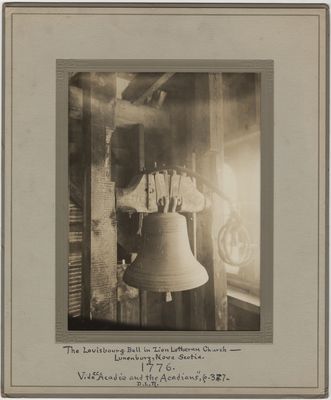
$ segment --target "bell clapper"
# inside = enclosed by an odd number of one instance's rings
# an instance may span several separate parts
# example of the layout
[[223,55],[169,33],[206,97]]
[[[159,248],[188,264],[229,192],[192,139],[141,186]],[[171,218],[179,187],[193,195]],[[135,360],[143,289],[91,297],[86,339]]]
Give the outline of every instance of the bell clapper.
[[161,204],[163,207],[163,213],[168,213],[169,207],[169,201],[168,197],[163,196],[165,197],[162,198],[162,202]]
[[178,197],[175,196],[171,197],[171,207],[170,212],[176,212],[177,202],[177,198]]
[[165,302],[166,301],[167,302],[171,302],[172,300],[172,296],[171,292],[166,292]]
[[139,215],[138,224],[138,228],[137,235],[142,236],[142,230],[143,224],[144,214],[142,213],[137,214]]

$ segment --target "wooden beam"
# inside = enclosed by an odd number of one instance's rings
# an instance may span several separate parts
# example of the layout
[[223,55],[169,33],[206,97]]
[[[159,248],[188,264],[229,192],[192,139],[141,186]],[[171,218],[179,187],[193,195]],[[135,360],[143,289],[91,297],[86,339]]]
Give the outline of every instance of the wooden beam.
[[[191,319],[193,329],[206,329],[227,330],[227,308],[226,275],[225,266],[219,257],[217,240],[218,232],[223,223],[223,204],[216,195],[211,194],[212,206],[203,212],[197,214],[197,258],[207,270],[209,275],[209,280],[206,285],[192,291],[191,308],[195,312]],[[197,154],[197,172],[209,178],[215,185],[219,185],[223,173],[224,157],[224,134],[222,109],[223,111],[223,83],[221,74],[197,74],[195,85],[195,102],[193,115],[195,119],[192,124],[193,144]],[[200,188],[207,192],[206,188]]]
[[[104,76],[97,73],[91,73],[90,85],[91,97],[90,105],[91,109],[90,113],[91,157],[91,260],[90,281],[91,285],[90,304],[90,311],[91,319],[102,322],[116,322],[117,318],[117,251],[115,197],[115,183],[111,181],[110,158],[110,145],[111,135],[114,129],[113,113],[110,112],[108,103],[104,101],[103,97],[98,95],[100,91],[100,87],[104,84],[103,80]],[[115,74],[113,74],[113,85],[115,89]],[[109,76],[107,85],[111,84]]]
[[[129,286],[123,281],[123,275],[127,265],[118,265],[118,321],[122,324],[139,329],[140,323],[141,303],[140,301],[139,290]],[[137,235],[128,227],[134,223],[134,218],[130,219],[126,213],[117,212],[117,227],[118,243],[127,251],[133,255],[137,250]],[[134,156],[132,153],[130,160],[133,175],[138,174],[144,167],[144,130],[142,125],[134,125],[129,132],[128,139],[132,144],[134,149]],[[127,260],[127,262],[132,262],[132,258],[131,260]],[[116,211],[119,211],[118,206]]]
[[140,315],[139,310],[140,308],[139,293],[138,289],[132,287],[127,285],[123,280],[123,276],[127,266],[126,264],[118,264],[117,269],[117,293],[118,303],[117,312],[118,314],[117,319],[119,324],[128,327],[139,329],[140,323]]
[[75,202],[75,204],[81,208],[83,207],[83,195],[80,187],[73,182],[71,181],[69,185],[70,187],[70,199]]
[[[212,73],[208,75],[209,85],[209,95],[210,101],[209,105],[210,119],[210,173],[210,178],[216,186],[221,185],[224,181],[223,175],[224,171],[224,119],[223,110],[224,106],[223,85],[223,81],[222,74],[218,73]],[[220,229],[224,223],[224,202],[215,194],[213,194],[211,211],[212,215],[211,233],[213,256],[213,263],[215,306],[215,330],[227,330],[227,280],[225,266],[219,255],[218,246],[218,234]]]
[[132,103],[137,104],[135,105],[144,104],[145,100],[152,96],[154,92],[160,89],[169,79],[173,77],[174,73],[164,73],[149,87]]
[[115,113],[114,118],[115,118],[114,122],[116,127],[124,127],[129,125],[140,124],[144,126],[145,130],[151,130],[155,133],[161,133],[165,130],[169,130],[169,118],[167,114],[162,110],[153,108],[148,106],[141,105],[137,105],[133,104],[128,101],[124,100],[117,100],[114,106]]
[[161,89],[162,86],[165,85],[174,74],[175,73],[138,73],[135,77],[129,84],[122,94],[122,99],[129,101],[133,103],[141,104],[157,90]]
[[[91,182],[91,100],[91,86],[87,80],[85,80],[82,89],[82,109],[81,113],[82,119],[83,152],[82,161],[83,184],[82,195],[83,227],[82,238],[83,243],[82,250],[82,316],[84,320],[89,320],[90,316],[90,298],[91,254]],[[78,96],[80,96],[78,92],[73,92]],[[88,76],[91,74],[87,73],[85,74]],[[71,95],[71,100],[74,98]]]
[[77,120],[81,120],[82,118],[83,102],[83,89],[74,86],[70,86],[69,89],[69,118],[70,118]]
[[[135,105],[126,100],[115,99],[109,102],[104,102],[104,107],[107,111],[107,113],[113,120],[114,127],[124,127],[139,124],[144,126],[144,129],[157,133],[169,129],[169,116],[162,110],[142,105]],[[82,97],[83,99],[83,90],[80,88],[74,87],[70,89],[70,102],[69,115],[71,119],[81,119],[83,104]],[[101,100],[97,98],[91,98],[91,105],[95,103],[94,108],[97,108]]]
[[142,72],[137,74],[129,83],[122,93],[122,99],[133,102],[148,88],[163,74],[159,72],[154,72],[146,73]]

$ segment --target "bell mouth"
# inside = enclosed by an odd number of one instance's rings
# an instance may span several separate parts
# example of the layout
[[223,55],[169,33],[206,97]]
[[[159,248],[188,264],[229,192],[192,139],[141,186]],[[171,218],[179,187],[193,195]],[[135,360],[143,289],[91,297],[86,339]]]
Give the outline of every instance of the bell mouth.
[[172,285],[159,283],[156,286],[155,282],[151,283],[149,286],[147,282],[146,281],[143,285],[133,279],[132,281],[127,279],[126,281],[125,279],[126,284],[140,290],[144,290],[154,292],[176,292],[192,290],[201,286],[202,286],[207,283],[208,279],[208,278],[204,281],[197,284],[195,283],[188,284],[190,283],[186,282],[185,281],[185,285],[181,285],[175,286]]
[[130,265],[125,272],[123,278],[124,282],[130,286],[143,290],[158,292],[173,292],[191,290],[207,283],[209,279],[206,269],[197,262],[199,271],[194,271],[190,270],[179,274],[171,274],[171,283],[169,280],[169,275],[165,275],[159,274],[155,276],[140,270],[141,269],[134,271],[135,267]]

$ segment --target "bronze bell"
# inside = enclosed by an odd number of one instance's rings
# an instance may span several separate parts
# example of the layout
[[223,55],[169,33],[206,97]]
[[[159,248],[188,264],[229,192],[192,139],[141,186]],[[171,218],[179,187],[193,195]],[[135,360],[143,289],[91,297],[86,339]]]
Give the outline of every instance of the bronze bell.
[[170,212],[168,213],[153,213],[144,218],[142,234],[142,244],[141,249],[133,263],[126,270],[123,279],[129,285],[143,290],[159,292],[169,292],[189,290],[200,286],[204,284],[208,281],[208,275],[206,270],[196,259],[192,253],[189,242],[187,229],[186,218],[176,212]]

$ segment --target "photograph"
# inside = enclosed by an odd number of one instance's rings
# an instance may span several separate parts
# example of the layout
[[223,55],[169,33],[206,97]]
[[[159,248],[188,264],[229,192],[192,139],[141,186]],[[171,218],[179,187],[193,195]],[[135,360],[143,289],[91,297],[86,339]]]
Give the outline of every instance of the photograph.
[[261,74],[257,72],[119,72],[73,71],[68,76],[68,116],[68,175],[69,189],[67,286],[68,290],[68,330],[149,330],[180,331],[260,331],[260,306],[261,164]]
[[2,397],[47,398],[327,398],[329,385],[329,111],[329,6],[325,4],[211,3],[52,3],[6,2],[3,8],[3,73],[2,202]]

